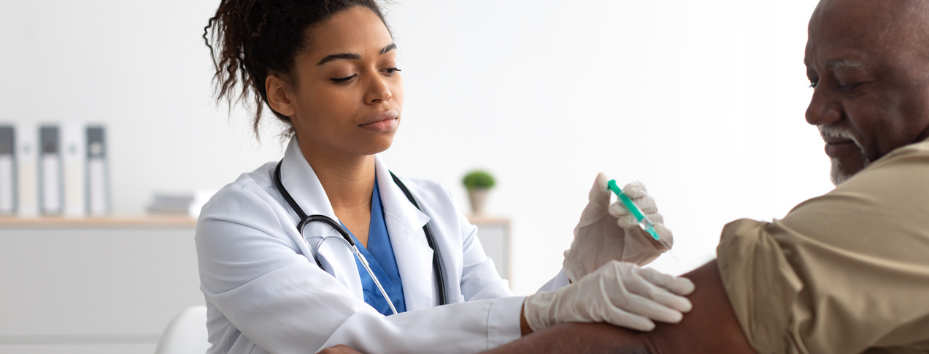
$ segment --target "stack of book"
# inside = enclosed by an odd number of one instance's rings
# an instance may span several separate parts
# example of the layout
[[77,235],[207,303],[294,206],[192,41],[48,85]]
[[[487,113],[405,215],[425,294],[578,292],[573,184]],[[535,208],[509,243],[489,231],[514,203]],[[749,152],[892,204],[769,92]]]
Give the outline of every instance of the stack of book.
[[150,213],[161,214],[188,214],[189,209],[194,200],[194,194],[190,193],[155,193],[152,200],[147,207],[147,211]]
[[192,193],[155,193],[147,208],[149,213],[160,214],[188,215],[193,218],[198,218],[201,209],[217,191],[215,190],[198,190]]

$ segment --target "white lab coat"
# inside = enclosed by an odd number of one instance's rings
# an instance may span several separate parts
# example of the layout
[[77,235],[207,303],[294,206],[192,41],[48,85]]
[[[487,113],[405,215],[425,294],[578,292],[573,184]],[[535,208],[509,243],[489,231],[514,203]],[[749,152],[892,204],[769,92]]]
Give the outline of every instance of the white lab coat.
[[[310,223],[304,230],[306,243],[296,228],[298,218],[274,186],[273,175],[276,162],[266,164],[221,189],[202,209],[197,227],[196,238],[201,284],[207,306],[210,353],[311,353],[339,344],[346,344],[366,353],[410,353],[419,352],[474,353],[495,347],[520,337],[519,318],[523,297],[512,296],[507,283],[496,272],[492,260],[486,256],[476,235],[477,229],[458,211],[450,194],[441,185],[425,180],[402,179],[419,203],[422,211],[412,205],[391,178],[382,160],[376,157],[376,171],[386,223],[400,273],[407,312],[385,317],[364,302],[359,274],[350,247],[334,229],[320,222]],[[303,157],[296,140],[292,139],[283,157],[282,182],[293,198],[308,215],[321,214],[338,220],[315,173]],[[446,271],[445,278],[450,304],[439,308],[430,250],[422,226],[430,222]],[[551,289],[566,285],[567,279],[563,271],[543,288]],[[326,271],[319,268],[312,256],[316,253]]]

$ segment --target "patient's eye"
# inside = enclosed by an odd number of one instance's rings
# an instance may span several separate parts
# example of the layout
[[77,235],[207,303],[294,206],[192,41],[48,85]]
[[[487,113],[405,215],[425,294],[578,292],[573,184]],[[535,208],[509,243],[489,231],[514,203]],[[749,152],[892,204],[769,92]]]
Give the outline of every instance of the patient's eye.
[[840,85],[840,89],[847,92],[855,89],[862,85],[864,83],[852,83],[848,84]]

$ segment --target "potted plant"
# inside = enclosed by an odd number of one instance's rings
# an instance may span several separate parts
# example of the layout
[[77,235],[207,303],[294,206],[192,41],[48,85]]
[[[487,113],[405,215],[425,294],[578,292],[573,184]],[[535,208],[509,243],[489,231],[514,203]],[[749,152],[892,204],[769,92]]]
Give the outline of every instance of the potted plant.
[[483,214],[486,201],[489,190],[495,185],[495,180],[488,172],[481,170],[475,170],[466,174],[463,180],[463,184],[468,191],[473,215],[479,215]]

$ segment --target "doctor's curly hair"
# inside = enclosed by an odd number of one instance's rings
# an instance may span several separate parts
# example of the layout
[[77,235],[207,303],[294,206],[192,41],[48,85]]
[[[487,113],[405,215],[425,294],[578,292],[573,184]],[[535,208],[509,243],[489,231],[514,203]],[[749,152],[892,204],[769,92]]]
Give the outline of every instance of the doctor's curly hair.
[[[215,14],[204,28],[203,38],[210,51],[215,70],[213,81],[217,95],[217,103],[225,97],[230,109],[234,103],[247,99],[244,105],[247,109],[251,103],[255,106],[253,128],[256,138],[260,138],[258,129],[264,107],[267,103],[267,93],[265,89],[265,82],[269,74],[276,74],[287,80],[294,81],[295,57],[311,45],[305,35],[307,29],[328,19],[337,13],[356,6],[361,6],[372,10],[386,24],[377,0],[222,0]],[[292,136],[294,132],[290,118],[272,110],[275,116],[291,127],[283,136]],[[241,85],[241,90],[237,95],[234,91],[237,85]],[[219,48],[214,48],[214,44],[218,44]]]

